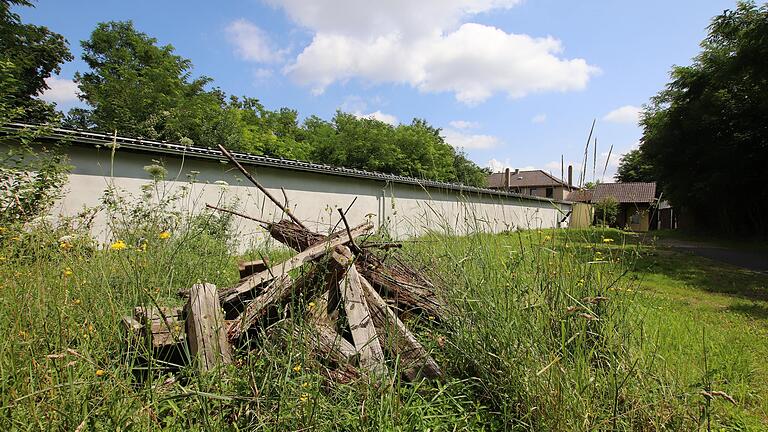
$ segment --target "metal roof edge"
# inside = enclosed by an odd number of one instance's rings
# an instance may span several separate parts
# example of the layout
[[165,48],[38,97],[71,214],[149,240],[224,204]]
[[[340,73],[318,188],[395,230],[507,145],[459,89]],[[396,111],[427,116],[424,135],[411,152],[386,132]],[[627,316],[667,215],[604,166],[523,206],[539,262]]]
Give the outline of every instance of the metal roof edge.
[[[570,201],[544,198],[466,185],[428,180],[421,180],[416,178],[302,161],[232,152],[233,156],[242,164],[270,167],[348,177],[390,181],[396,183],[482,194],[516,198],[523,200],[564,204],[571,204]],[[180,144],[111,135],[100,133],[21,123],[9,123],[0,127],[0,131],[18,131],[28,129],[38,129],[43,131],[42,139],[71,141],[78,144],[111,146],[115,142],[121,147],[138,151],[171,154],[223,161],[227,161],[226,157],[217,149],[206,147],[187,146]]]

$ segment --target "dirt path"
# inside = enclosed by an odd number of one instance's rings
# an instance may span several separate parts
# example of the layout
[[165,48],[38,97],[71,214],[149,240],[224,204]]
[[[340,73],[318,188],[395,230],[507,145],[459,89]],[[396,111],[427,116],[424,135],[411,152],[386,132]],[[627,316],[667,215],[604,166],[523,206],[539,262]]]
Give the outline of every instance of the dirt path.
[[658,246],[689,252],[703,257],[751,270],[757,272],[768,274],[768,252],[749,250],[723,246],[705,242],[671,239],[659,239],[657,243]]

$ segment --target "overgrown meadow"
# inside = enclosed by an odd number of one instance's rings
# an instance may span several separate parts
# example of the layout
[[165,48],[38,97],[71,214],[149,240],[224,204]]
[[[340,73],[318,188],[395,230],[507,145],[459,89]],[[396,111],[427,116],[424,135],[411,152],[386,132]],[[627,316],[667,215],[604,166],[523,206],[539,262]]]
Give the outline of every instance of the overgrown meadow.
[[[718,417],[727,401],[700,396],[701,391],[712,390],[716,378],[706,366],[706,336],[696,332],[693,353],[685,374],[670,371],[658,340],[659,325],[648,321],[650,306],[637,290],[640,282],[633,268],[648,252],[619,230],[529,230],[458,237],[434,233],[405,243],[402,251],[393,251],[433,278],[449,305],[440,317],[403,316],[446,373],[446,380],[405,383],[396,374],[344,384],[325,381],[320,371],[325,367],[300,338],[274,325],[237,353],[235,364],[201,375],[195,366],[158,361],[145,350],[130,350],[120,319],[136,306],[181,305],[177,291],[203,280],[226,288],[238,280],[232,218],[212,213],[191,214],[181,202],[192,202],[185,192],[166,193],[159,178],[147,185],[142,196],[134,197],[109,190],[99,211],[108,216],[114,237],[105,243],[96,242],[88,233],[91,211],[67,221],[37,221],[0,227],[0,425],[7,430],[639,430],[697,430]],[[278,262],[291,254],[273,244],[251,249],[245,257],[269,256]],[[300,305],[290,305],[283,313],[301,324]]]

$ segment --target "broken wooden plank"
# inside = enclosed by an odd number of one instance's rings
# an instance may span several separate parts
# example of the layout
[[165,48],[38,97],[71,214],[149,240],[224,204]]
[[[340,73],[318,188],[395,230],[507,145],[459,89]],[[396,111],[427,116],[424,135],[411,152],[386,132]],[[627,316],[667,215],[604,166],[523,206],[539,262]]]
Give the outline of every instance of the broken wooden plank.
[[365,278],[358,276],[362,287],[382,346],[394,357],[399,356],[401,373],[409,381],[413,381],[420,377],[431,378],[438,378],[443,376],[441,369],[419,342]]
[[186,306],[186,324],[190,350],[193,359],[197,359],[202,370],[207,371],[219,365],[231,363],[232,359],[230,346],[226,337],[224,317],[220,305],[216,286],[212,284],[196,284],[191,288],[189,301]]
[[239,274],[241,279],[245,278],[254,274],[259,273],[268,269],[269,267],[269,260],[266,258],[263,259],[250,261],[239,261],[238,266]]
[[356,350],[360,353],[360,367],[376,374],[385,374],[387,370],[383,353],[360,282],[360,278],[352,260],[351,253],[346,246],[339,246],[334,250],[333,257],[342,265],[348,265],[347,271],[343,280],[339,282],[339,291]]
[[[349,236],[331,238],[328,242],[323,242],[312,246],[280,264],[274,266],[266,270],[250,276],[236,286],[222,292],[220,296],[223,302],[227,302],[235,300],[238,296],[259,286],[265,282],[279,277],[286,274],[290,271],[318,258],[324,255],[330,250],[349,241]],[[373,228],[372,224],[368,223],[359,226],[352,230],[352,238],[358,237],[368,232]]]
[[186,337],[184,330],[185,326],[183,320],[181,307],[159,307],[138,307],[134,308],[134,315],[136,323],[142,326],[143,330],[149,334],[152,346],[155,349],[176,345],[184,341]]
[[228,324],[226,332],[228,340],[234,342],[238,340],[245,332],[265,317],[270,306],[282,303],[288,297],[293,293],[293,279],[286,274],[274,280],[265,288],[263,292],[252,300],[240,316]]

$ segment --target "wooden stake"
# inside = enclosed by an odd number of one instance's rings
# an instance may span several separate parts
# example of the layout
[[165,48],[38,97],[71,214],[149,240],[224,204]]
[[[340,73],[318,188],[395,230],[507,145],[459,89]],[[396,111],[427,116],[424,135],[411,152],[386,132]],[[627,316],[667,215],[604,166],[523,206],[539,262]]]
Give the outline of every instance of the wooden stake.
[[388,371],[384,363],[384,356],[360,282],[360,277],[352,260],[352,255],[347,247],[342,246],[335,249],[333,254],[336,261],[348,265],[345,277],[339,284],[340,297],[343,303],[355,347],[360,354],[360,367],[376,374],[384,374]]
[[224,317],[220,305],[215,284],[194,284],[190,291],[190,297],[185,309],[187,318],[186,323],[191,355],[199,362],[200,368],[204,371],[208,371],[221,364],[227,364],[232,362],[231,349],[226,337]]
[[395,314],[365,278],[359,275],[359,280],[369,307],[380,340],[383,346],[391,355],[400,357],[401,371],[407,380],[413,381],[420,377],[431,378],[438,378],[444,375],[437,364],[399,318]]

